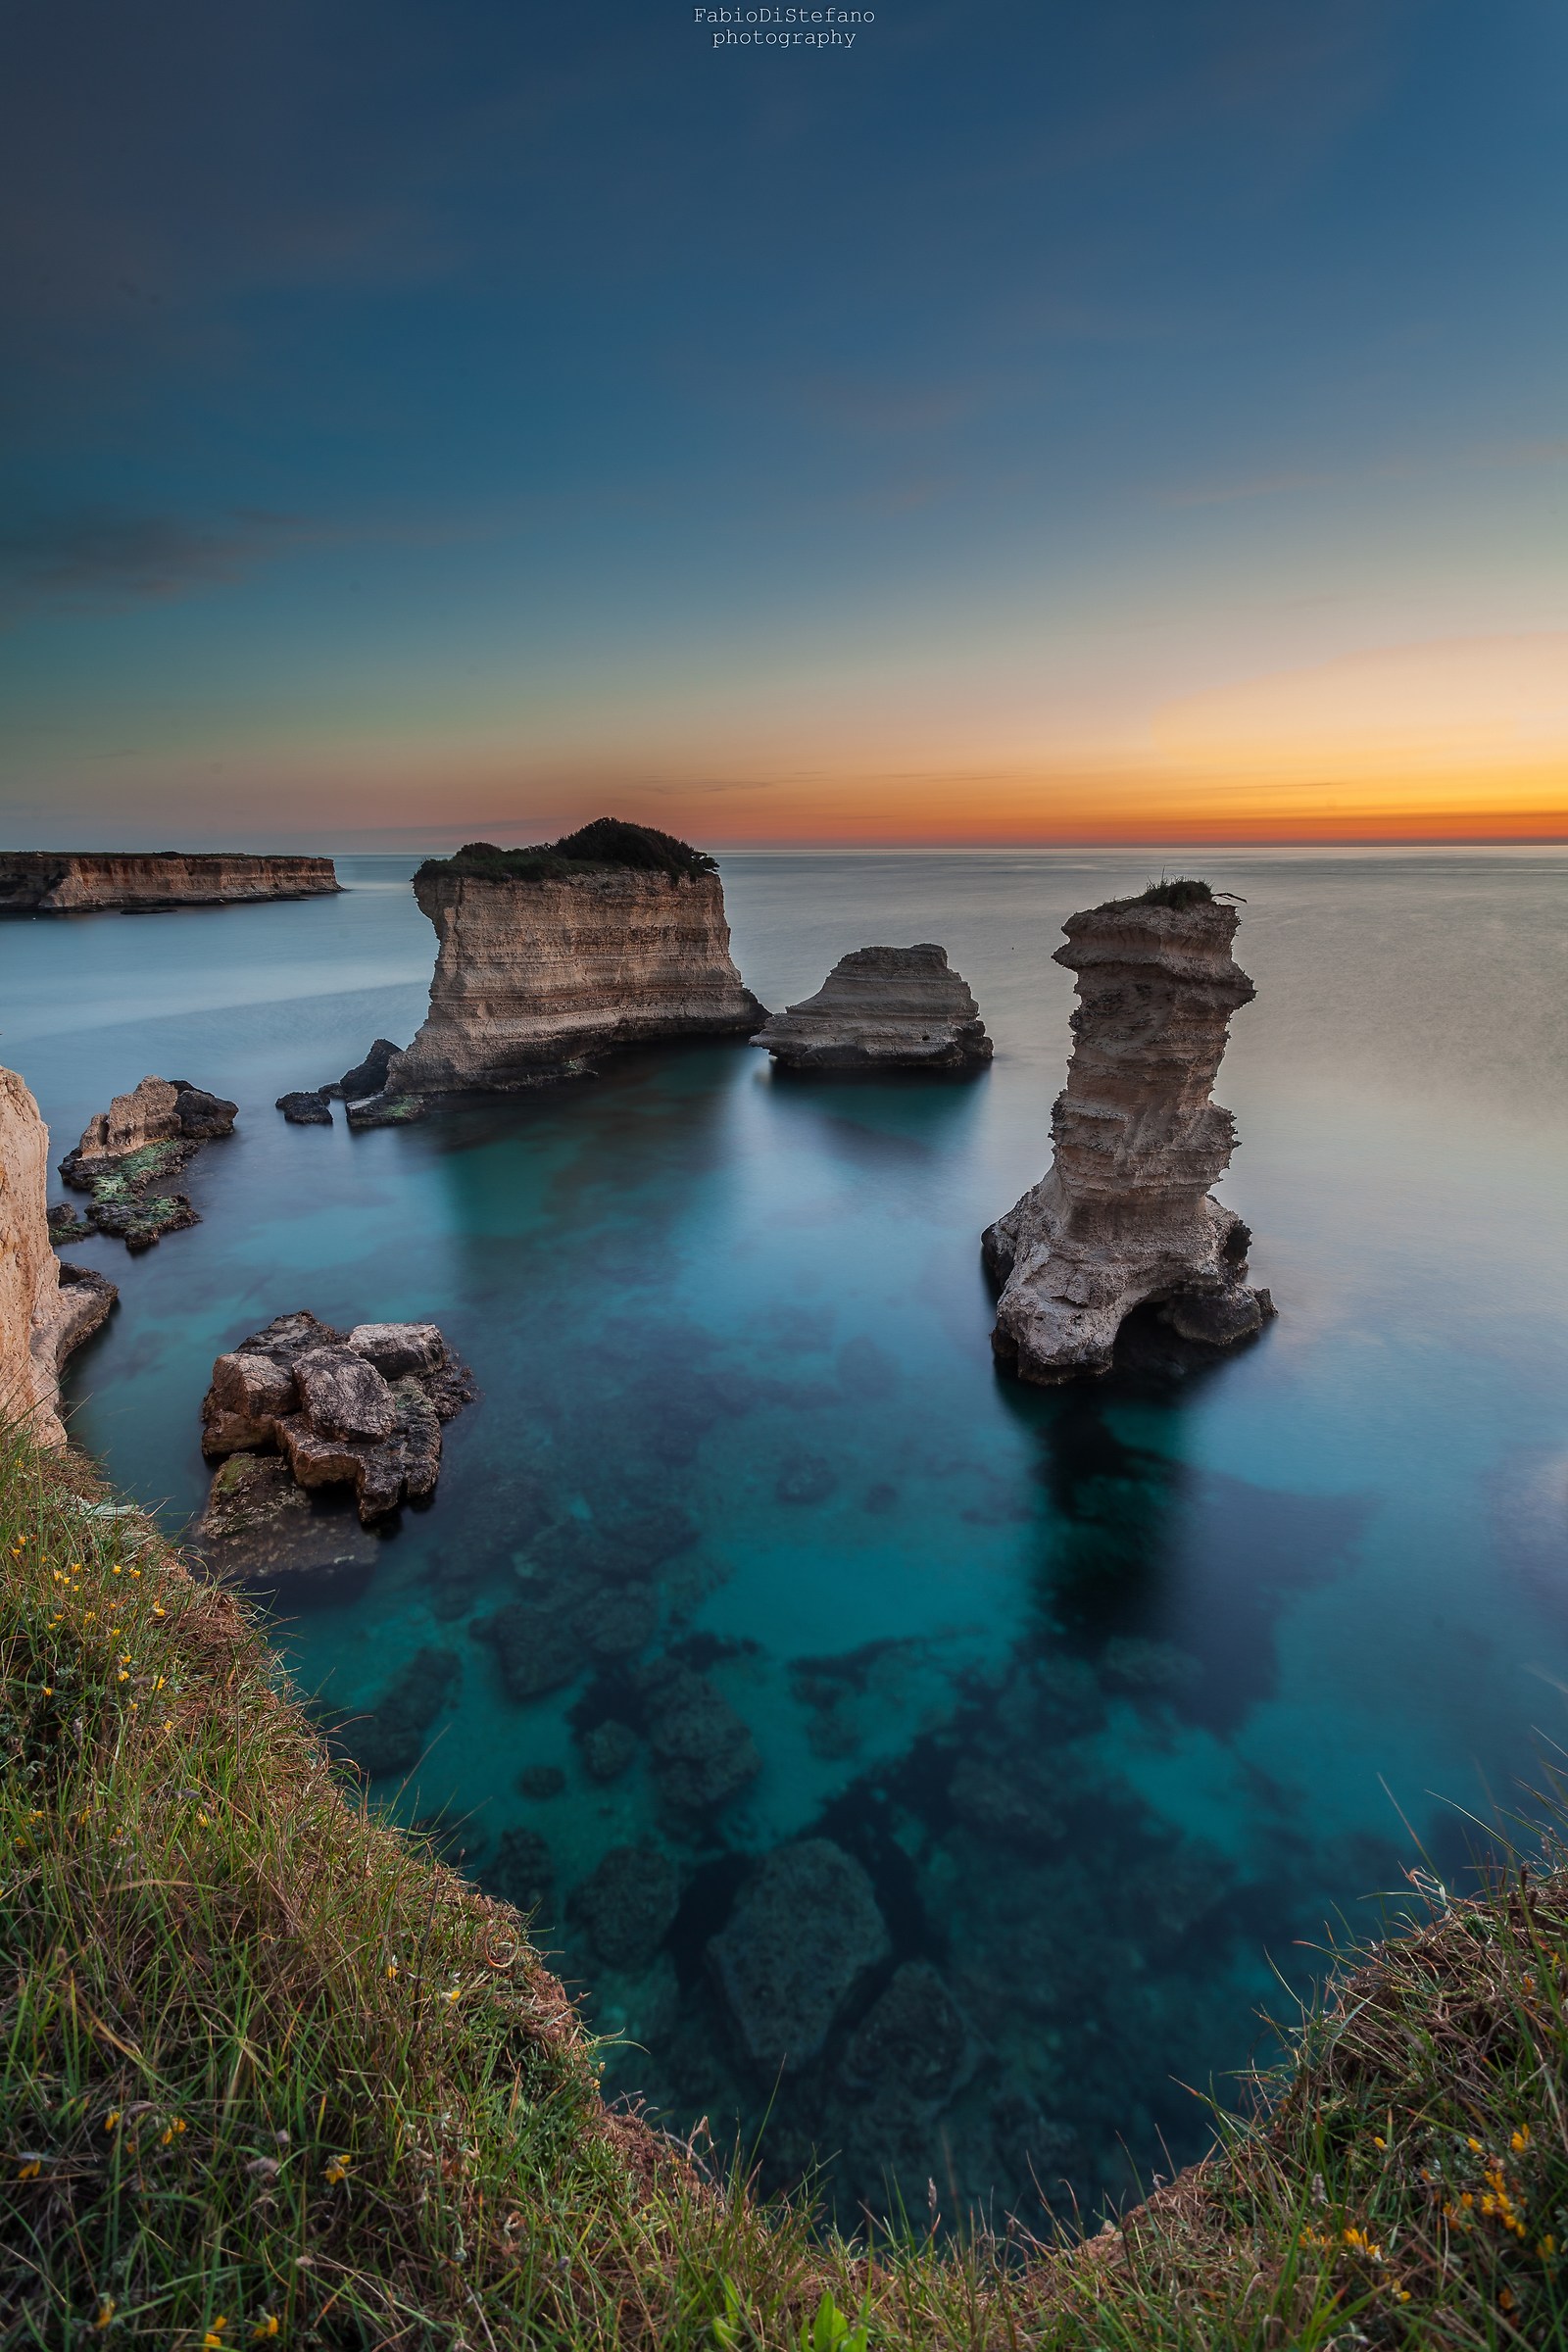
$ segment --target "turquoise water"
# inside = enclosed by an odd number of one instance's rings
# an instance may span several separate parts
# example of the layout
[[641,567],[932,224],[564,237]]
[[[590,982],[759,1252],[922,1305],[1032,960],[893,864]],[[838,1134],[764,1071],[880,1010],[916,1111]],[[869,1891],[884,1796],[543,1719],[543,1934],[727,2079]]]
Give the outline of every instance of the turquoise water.
[[[540,1936],[619,2047],[609,2080],[682,2130],[758,2131],[770,2181],[827,2157],[841,2209],[979,2201],[1038,2217],[1040,2189],[1095,2204],[1201,2149],[1201,2090],[1268,2047],[1257,2014],[1312,1975],[1329,1920],[1365,1927],[1409,1863],[1462,1868],[1475,1815],[1506,1809],[1568,1715],[1568,1242],[1564,854],[1209,857],[1201,869],[1248,900],[1237,951],[1259,995],[1238,1017],[1220,1087],[1243,1137],[1222,1196],[1247,1216],[1282,1318],[1246,1353],[1202,1368],[1137,1333],[1109,1381],[1042,1395],[993,1372],[978,1231],[1042,1171],[1068,1042],[1069,977],[1050,960],[1063,915],[1148,879],[1147,858],[998,855],[725,859],[738,961],[765,1004],[801,997],[852,946],[939,939],[978,994],[998,1059],[973,1082],[791,1082],[747,1047],[698,1047],[620,1062],[591,1084],[367,1135],[286,1127],[273,1097],[338,1074],[380,1033],[405,1043],[420,1017],[433,948],[398,859],[343,858],[337,902],[0,927],[0,1054],[29,1079],[64,1152],[93,1109],[151,1070],[237,1099],[239,1129],[189,1173],[202,1224],[136,1260],[107,1242],[73,1249],[122,1283],[122,1308],[70,1373],[77,1435],[177,1529],[204,1496],[197,1411],[214,1354],[275,1313],[437,1320],[477,1371],[482,1399],[452,1425],[434,1507],[403,1516],[368,1578],[290,1596],[277,1638],[323,1706],[363,1718],[425,1649],[457,1662],[411,1785],[377,1784],[407,1816],[460,1819],[466,1868],[539,1906]],[[844,1995],[820,2055],[780,2082],[741,2044],[712,1965],[737,1909],[748,1934],[802,1943]],[[758,1858],[805,1835],[832,1839],[865,1869],[886,1928],[860,1978],[810,1906],[758,1923]],[[673,1812],[650,1743],[735,1734],[739,1717],[760,1766],[718,1810]],[[570,1626],[553,1687],[524,1696],[542,1604]],[[628,1726],[621,1776],[595,1780],[607,1721]],[[513,1690],[489,1621],[521,1607]],[[638,1556],[627,1517],[664,1530],[662,1559]],[[517,1775],[557,1767],[560,1792],[525,1796]],[[664,1690],[639,1668],[662,1654],[688,1670]]]

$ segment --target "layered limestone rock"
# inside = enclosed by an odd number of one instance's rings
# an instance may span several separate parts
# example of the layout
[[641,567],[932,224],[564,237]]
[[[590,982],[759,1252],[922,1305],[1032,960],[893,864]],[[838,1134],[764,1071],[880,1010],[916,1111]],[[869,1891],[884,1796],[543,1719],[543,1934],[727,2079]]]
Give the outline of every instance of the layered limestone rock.
[[558,843],[537,850],[502,852],[474,844],[449,860],[429,860],[415,877],[416,896],[439,934],[429,1014],[410,1048],[392,1059],[385,1086],[387,1102],[472,1091],[511,1090],[583,1069],[608,1051],[644,1042],[709,1035],[750,1036],[765,1016],[732,961],[720,878],[711,858],[648,828],[604,819]]
[[186,906],[231,904],[330,895],[341,889],[330,858],[231,854],[37,852],[0,854],[0,915],[103,911],[148,911]]
[[[276,1319],[214,1362],[213,1381],[203,1404],[203,1451],[211,1458],[281,1452],[297,1487],[309,1490],[353,1487],[363,1525],[385,1516],[403,1500],[428,1497],[437,1483],[442,1448],[441,1426],[475,1395],[471,1378],[433,1324],[363,1324],[344,1334],[302,1310]],[[197,1536],[226,1570],[225,1541],[248,1530],[232,1524],[236,1501],[254,1522],[265,1492],[280,1510],[288,1501],[280,1472],[220,1473]],[[240,1496],[241,1475],[252,1491]]]
[[77,1147],[60,1164],[62,1181],[90,1198],[85,1222],[68,1207],[51,1212],[51,1230],[58,1241],[95,1231],[122,1239],[133,1252],[151,1247],[166,1233],[193,1226],[199,1219],[186,1195],[167,1189],[206,1142],[232,1134],[237,1104],[182,1081],[147,1076],[131,1093],[114,1098],[108,1110],[91,1118]]
[[106,1319],[118,1295],[115,1286],[93,1270],[59,1265],[50,1243],[46,1206],[48,1132],[29,1090],[16,1073],[0,1067],[0,1417],[24,1427],[36,1442],[55,1447],[66,1443],[59,1412],[59,1374],[67,1355]]
[[945,951],[937,944],[923,943],[907,948],[868,947],[842,957],[816,995],[770,1017],[751,1041],[787,1066],[804,1069],[906,1068],[961,1069],[990,1061],[994,1051],[967,984],[950,967]]
[[1070,916],[1056,959],[1078,974],[1074,1053],[1053,1114],[1054,1163],[1044,1179],[983,1236],[985,1264],[1001,1288],[993,1344],[999,1357],[1027,1380],[1047,1384],[1108,1369],[1120,1324],[1137,1305],[1153,1301],[1183,1337],[1224,1347],[1254,1333],[1274,1308],[1267,1293],[1247,1286],[1248,1227],[1207,1194],[1228,1164],[1236,1140],[1232,1115],[1210,1100],[1232,1013],[1256,993],[1229,953],[1239,917],[1200,882],[1178,882]]

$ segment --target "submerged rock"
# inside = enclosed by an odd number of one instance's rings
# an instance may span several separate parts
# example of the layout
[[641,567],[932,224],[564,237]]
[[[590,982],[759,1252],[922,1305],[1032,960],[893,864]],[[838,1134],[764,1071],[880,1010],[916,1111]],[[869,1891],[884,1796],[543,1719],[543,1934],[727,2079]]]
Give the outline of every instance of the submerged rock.
[[726,1926],[708,1947],[710,1961],[748,2056],[765,2074],[802,2066],[819,2053],[837,2017],[870,1973],[889,1958],[891,1942],[868,1877],[860,1864],[827,1838],[811,1838],[777,1848],[766,1857]]
[[281,1111],[289,1123],[332,1126],[333,1120],[326,1090],[287,1092],[276,1100],[275,1107]]
[[1108,1369],[1120,1325],[1137,1305],[1154,1302],[1182,1337],[1223,1347],[1255,1333],[1274,1308],[1268,1294],[1246,1285],[1249,1229],[1207,1193],[1228,1164],[1236,1139],[1232,1116],[1209,1099],[1233,1012],[1256,992],[1229,954],[1238,912],[1214,900],[1206,883],[1180,881],[1069,917],[1055,958],[1079,974],[1069,1077],[1053,1112],[1054,1163],[1044,1179],[983,1236],[986,1267],[1001,1287],[993,1344],[999,1358],[1027,1380],[1044,1385]]
[[908,948],[869,947],[843,956],[816,995],[770,1017],[751,1041],[787,1066],[800,1069],[926,1068],[952,1070],[989,1062],[994,1051],[967,984],[950,968],[945,950],[930,942]]
[[554,1862],[548,1841],[538,1833],[521,1827],[504,1831],[498,1839],[494,1856],[480,1873],[482,1886],[489,1891],[530,1917],[550,1905],[555,1884]]
[[554,844],[510,853],[473,843],[450,859],[426,861],[414,880],[416,899],[439,934],[429,1014],[409,1050],[393,1058],[386,1075],[383,1101],[520,1088],[580,1071],[608,1051],[647,1041],[709,1035],[750,1036],[765,1015],[732,962],[719,875],[711,858],[652,829],[605,818]]
[[678,1815],[716,1810],[736,1795],[760,1771],[760,1758],[745,1721],[707,1678],[675,1659],[661,1656],[635,1671],[632,1680],[644,1709],[644,1726],[654,1759],[655,1777],[662,1798]]
[[363,1527],[353,1512],[318,1510],[293,1478],[287,1463],[275,1454],[237,1450],[215,1473],[204,1512],[191,1530],[191,1542],[209,1578],[222,1582],[268,1589],[303,1577],[363,1577],[374,1566],[378,1555],[377,1538]]
[[635,1762],[639,1745],[636,1734],[627,1724],[614,1719],[606,1719],[582,1735],[580,1744],[584,1767],[590,1779],[600,1784],[608,1784],[623,1776]]
[[307,1490],[353,1485],[365,1524],[432,1493],[439,1477],[442,1425],[475,1396],[471,1375],[448,1348],[437,1327],[426,1324],[365,1324],[345,1334],[302,1311],[278,1318],[217,1360],[203,1408],[203,1450],[210,1457],[275,1447],[285,1455],[296,1483]]
[[65,1184],[91,1197],[86,1219],[92,1230],[123,1240],[132,1252],[150,1248],[167,1233],[190,1227],[199,1220],[186,1195],[167,1188],[191,1160],[203,1143],[232,1134],[236,1104],[186,1082],[148,1076],[129,1094],[114,1098],[108,1111],[94,1115],[76,1148],[61,1162],[59,1172]]
[[344,1750],[370,1778],[408,1772],[420,1761],[431,1723],[447,1704],[454,1686],[461,1678],[461,1662],[453,1652],[429,1644],[417,1651],[387,1690],[363,1717],[352,1719],[334,1733],[334,1744]]
[[610,1849],[590,1876],[572,1890],[568,1904],[569,1917],[584,1929],[600,1960],[612,1969],[639,1975],[651,1965],[674,1920],[679,1902],[680,1886],[677,1871],[667,1855],[651,1846],[621,1846]]
[[938,1971],[925,1961],[902,1964],[848,2041],[843,2068],[844,2082],[856,2091],[888,2094],[935,2112],[947,2100],[971,2059],[971,2039],[963,2018]]

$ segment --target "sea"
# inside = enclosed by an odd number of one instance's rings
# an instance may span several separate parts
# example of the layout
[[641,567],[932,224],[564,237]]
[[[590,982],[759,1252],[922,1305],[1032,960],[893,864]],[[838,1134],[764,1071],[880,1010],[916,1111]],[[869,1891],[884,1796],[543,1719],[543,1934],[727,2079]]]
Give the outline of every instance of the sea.
[[[742,1042],[640,1052],[585,1080],[369,1133],[286,1125],[274,1098],[338,1077],[380,1035],[406,1045],[423,1014],[434,940],[410,892],[413,858],[341,856],[335,900],[0,925],[0,1055],[34,1088],[60,1156],[113,1093],[170,1074],[236,1100],[240,1118],[187,1172],[200,1223],[137,1257],[104,1238],[69,1250],[120,1283],[119,1309],[68,1370],[73,1434],[177,1537],[204,1504],[199,1410],[214,1357],[276,1314],[437,1322],[473,1370],[479,1396],[449,1428],[435,1500],[387,1526],[368,1566],[271,1594],[269,1625],[300,1691],[349,1750],[372,1727],[370,1794],[490,1888],[519,1901],[604,2043],[606,2091],[780,2188],[803,2182],[843,2222],[1109,2211],[1203,2151],[1341,1948],[1466,1884],[1485,1855],[1530,1839],[1568,1733],[1568,851],[731,855],[721,864],[738,964],[768,1006],[806,997],[849,949],[937,940],[977,994],[997,1057],[977,1078],[793,1079]],[[1138,1320],[1107,1378],[1043,1392],[995,1366],[979,1233],[1042,1174],[1070,1043],[1071,975],[1053,960],[1064,916],[1194,866],[1242,902],[1236,952],[1258,993],[1236,1017],[1218,1087],[1242,1139],[1219,1194],[1253,1229],[1252,1269],[1280,1309],[1256,1344],[1214,1357]]]

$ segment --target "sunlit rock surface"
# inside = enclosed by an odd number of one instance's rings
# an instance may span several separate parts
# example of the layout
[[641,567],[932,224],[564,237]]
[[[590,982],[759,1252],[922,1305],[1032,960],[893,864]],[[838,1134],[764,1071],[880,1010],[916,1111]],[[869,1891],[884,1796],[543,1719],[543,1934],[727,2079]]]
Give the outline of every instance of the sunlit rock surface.
[[938,944],[922,943],[908,948],[869,947],[843,956],[816,995],[770,1017],[751,1041],[789,1067],[805,1069],[910,1068],[956,1069],[989,1062],[994,1051],[967,984],[949,966],[946,953]]
[[439,943],[428,1016],[409,1050],[393,1058],[384,1083],[387,1098],[513,1089],[582,1068],[609,1051],[638,1043],[707,1035],[750,1035],[766,1016],[734,965],[719,875],[710,858],[652,830],[606,819],[537,851],[503,852],[472,844],[452,859],[428,861],[415,878],[416,898],[436,928]]
[[1237,1139],[1231,1114],[1210,1100],[1232,1014],[1256,993],[1230,954],[1239,915],[1197,882],[1160,885],[1137,900],[1114,902],[1069,917],[1055,959],[1079,974],[1067,1084],[1053,1109],[1054,1163],[1044,1179],[983,1236],[985,1264],[1001,1287],[993,1344],[998,1356],[1026,1380],[1046,1384],[1109,1369],[1117,1332],[1134,1307],[1155,1301],[1182,1337],[1224,1347],[1257,1332],[1273,1301],[1246,1284],[1249,1229],[1207,1192],[1226,1168]]

